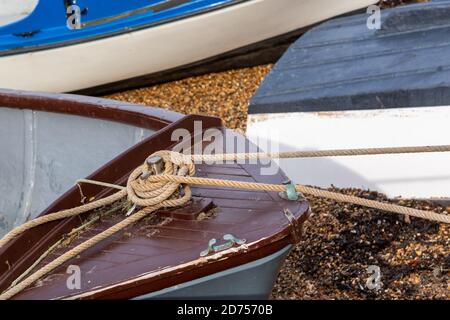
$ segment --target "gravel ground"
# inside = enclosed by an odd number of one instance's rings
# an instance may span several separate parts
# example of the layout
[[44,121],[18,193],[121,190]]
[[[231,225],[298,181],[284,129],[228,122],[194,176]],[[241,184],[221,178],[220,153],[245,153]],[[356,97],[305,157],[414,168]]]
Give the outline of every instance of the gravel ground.
[[[288,257],[286,262],[280,273],[272,295],[272,299],[450,299],[450,258],[449,254],[450,234],[450,226],[412,218],[410,223],[406,223],[402,216],[345,204],[340,204],[324,199],[310,198],[313,214],[305,226],[304,238]],[[229,128],[245,131],[248,101],[272,66],[264,65],[258,67],[236,70],[190,78],[165,84],[110,95],[109,98],[147,105],[158,106],[184,113],[197,113],[221,117]],[[369,191],[353,189],[331,189],[341,193],[397,203],[417,208],[450,214],[450,207],[446,208],[426,202],[399,200],[389,200],[381,194]],[[392,6],[401,3],[418,1],[382,1],[383,6]],[[373,279],[378,269],[380,273],[379,283]],[[374,271],[367,272],[370,265]]]
[[[448,248],[450,244],[450,226],[417,219],[411,219],[411,223],[406,223],[401,216],[372,209],[367,209],[348,204],[338,204],[329,200],[309,197],[313,214],[305,225],[304,239],[291,253],[280,273],[272,295],[273,299],[450,299],[450,262]],[[409,201],[390,201],[379,193],[354,189],[331,189],[334,191],[376,200],[392,202],[421,209],[450,213],[450,208],[440,207],[427,202]],[[380,275],[380,287],[375,286],[376,282],[368,277],[375,276],[374,271],[368,272],[369,266],[374,266],[374,270],[378,268]]]
[[232,70],[224,72],[194,77],[141,89],[132,90],[108,96],[109,98],[147,105],[157,106],[187,114],[199,114],[210,115],[220,117],[229,128],[245,130],[246,126],[248,102],[258,87],[260,83],[269,71],[272,65],[266,65],[251,68]]

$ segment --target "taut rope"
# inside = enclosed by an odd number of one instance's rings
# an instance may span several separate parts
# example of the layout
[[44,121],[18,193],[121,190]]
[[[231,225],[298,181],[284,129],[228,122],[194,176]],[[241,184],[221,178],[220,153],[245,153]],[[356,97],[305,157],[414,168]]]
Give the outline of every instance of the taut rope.
[[[138,221],[154,211],[164,207],[177,207],[185,204],[191,199],[191,191],[189,185],[205,185],[244,189],[272,191],[284,191],[287,186],[279,185],[192,177],[195,173],[194,161],[229,161],[271,158],[289,158],[335,156],[346,156],[429,152],[445,152],[450,151],[450,146],[437,146],[394,148],[355,149],[315,151],[303,151],[276,153],[252,153],[186,156],[172,151],[160,151],[155,153],[150,157],[159,156],[164,162],[164,170],[161,174],[155,175],[150,165],[146,162],[134,170],[129,177],[126,187],[122,187],[103,183],[95,183],[104,186],[122,189],[113,195],[78,207],[46,215],[30,221],[14,229],[0,240],[0,247],[4,246],[15,237],[28,230],[45,223],[81,214],[113,203],[125,197],[136,206],[143,207],[138,212],[93,237],[65,253],[20,282],[8,289],[0,295],[0,300],[8,299],[14,296],[62,264],[115,233]],[[296,191],[318,197],[323,197],[342,202],[365,206],[377,209],[426,219],[450,224],[450,216],[429,211],[419,210],[341,194],[301,185],[295,185]],[[184,183],[184,194],[176,194]]]
[[435,146],[424,146],[402,147],[373,148],[355,149],[345,149],[301,151],[273,152],[275,153],[246,153],[228,154],[206,155],[193,155],[190,157],[194,162],[209,161],[231,161],[235,160],[270,159],[304,158],[323,157],[361,156],[366,155],[406,154],[415,153],[425,153],[450,152],[450,145],[439,145]]

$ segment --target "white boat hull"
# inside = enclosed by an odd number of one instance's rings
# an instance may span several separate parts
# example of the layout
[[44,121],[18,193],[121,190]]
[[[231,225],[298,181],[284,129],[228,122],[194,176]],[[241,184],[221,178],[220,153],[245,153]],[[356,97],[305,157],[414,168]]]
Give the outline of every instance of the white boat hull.
[[[250,140],[268,150],[266,141],[271,140],[271,149],[266,151],[311,150],[408,146],[439,145],[449,144],[450,132],[450,106],[436,107],[384,109],[355,111],[308,112],[249,115],[247,134]],[[323,158],[280,160],[280,166],[292,180],[298,183],[323,187],[335,186],[344,188],[351,187],[380,191],[390,197],[446,200],[450,199],[450,153],[443,153],[388,155]]]
[[0,0],[0,26],[8,24],[16,21],[22,18],[31,13],[36,6],[39,0]]
[[373,0],[253,0],[219,10],[155,27],[94,41],[52,49],[1,57],[0,62],[0,87],[39,91],[62,92],[75,91],[170,69],[206,59],[220,54],[299,29],[340,14],[362,8],[377,1]]

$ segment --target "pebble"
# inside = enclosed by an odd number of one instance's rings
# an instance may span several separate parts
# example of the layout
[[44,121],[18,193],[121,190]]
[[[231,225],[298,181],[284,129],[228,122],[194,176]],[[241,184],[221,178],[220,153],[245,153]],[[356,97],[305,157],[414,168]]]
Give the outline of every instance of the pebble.
[[[450,292],[447,286],[450,281],[449,264],[450,226],[413,218],[410,224],[405,223],[402,216],[371,209],[361,210],[359,206],[338,204],[330,200],[310,197],[310,201],[314,215],[306,222],[304,237],[289,256],[279,275],[272,298],[279,299],[354,299],[450,299]],[[425,201],[401,200],[388,200],[385,195],[365,190],[332,188],[331,191],[398,204],[421,209],[427,207],[435,212],[446,214],[446,208]],[[382,290],[374,291],[367,287],[368,274],[367,269],[370,265],[379,266],[381,274]],[[315,293],[306,293],[305,283],[314,283]],[[324,212],[335,217],[330,218]]]
[[265,76],[271,70],[272,64],[227,71],[188,78],[181,80],[149,87],[117,93],[107,96],[107,98],[151,106],[155,106],[179,112],[185,114],[199,114],[220,117],[228,128],[243,130],[245,133],[247,118],[247,112],[249,101]]

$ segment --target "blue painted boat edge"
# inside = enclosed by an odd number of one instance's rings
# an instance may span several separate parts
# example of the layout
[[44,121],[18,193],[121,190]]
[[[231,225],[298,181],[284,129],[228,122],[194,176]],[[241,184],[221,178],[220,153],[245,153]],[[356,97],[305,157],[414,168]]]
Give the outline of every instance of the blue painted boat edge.
[[134,300],[163,299],[193,299],[197,300],[206,299],[236,299],[240,300],[249,299],[266,299],[269,297],[279,271],[286,257],[292,249],[293,245],[288,245],[282,249],[268,256],[249,263],[194,280],[158,291],[136,297]]
[[33,26],[28,20],[32,20],[34,13],[40,20],[41,11],[35,11],[28,17],[14,23],[0,27],[0,57],[11,55],[52,49],[94,41],[154,27],[162,25],[208,13],[253,0],[206,0],[193,3],[197,6],[185,8],[187,4],[181,5],[181,8],[171,8],[166,12],[157,12],[158,17],[155,18],[151,11],[135,15],[130,16],[78,30],[69,30],[66,25],[64,19],[62,24],[60,17],[58,17],[58,25],[50,28],[38,28]]

